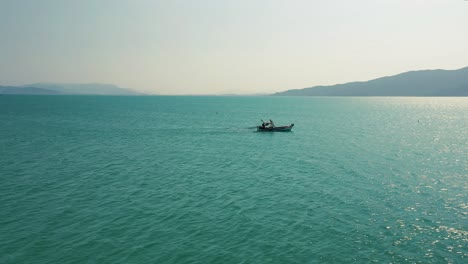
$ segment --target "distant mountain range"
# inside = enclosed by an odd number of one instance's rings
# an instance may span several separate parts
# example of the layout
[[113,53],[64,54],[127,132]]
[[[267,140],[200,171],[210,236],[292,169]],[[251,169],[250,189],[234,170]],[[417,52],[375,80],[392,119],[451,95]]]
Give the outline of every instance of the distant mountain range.
[[317,86],[308,88],[289,90],[272,94],[276,96],[468,96],[468,67],[456,70],[431,70],[411,71],[392,76],[384,77],[364,82],[353,82],[328,86]]
[[0,86],[0,94],[20,94],[41,95],[53,95],[60,94],[59,92],[52,90],[40,88],[32,87],[27,87],[7,86]]
[[0,86],[0,94],[19,94],[42,95],[143,95],[143,94],[129,89],[121,88],[117,86],[109,84],[101,84],[97,83],[85,84],[68,84],[46,83],[37,83],[33,84],[19,86]]
[[[426,70],[405,72],[397,75],[384,77],[363,82],[353,82],[328,86],[317,86],[308,88],[289,90],[272,94],[275,96],[468,96],[468,67],[456,70]],[[42,95],[145,95],[139,92],[109,84],[92,83],[88,84],[70,84],[48,83],[36,83],[22,86],[0,86],[0,94],[19,94]]]

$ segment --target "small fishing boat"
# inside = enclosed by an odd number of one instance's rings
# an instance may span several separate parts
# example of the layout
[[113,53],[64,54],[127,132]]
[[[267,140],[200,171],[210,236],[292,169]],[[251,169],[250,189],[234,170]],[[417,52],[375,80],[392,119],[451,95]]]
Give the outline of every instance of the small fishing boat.
[[263,125],[257,126],[257,131],[264,132],[287,132],[291,131],[294,126],[294,124],[290,124],[289,126],[275,126],[272,120],[270,119],[271,120],[264,122],[266,121],[261,120]]

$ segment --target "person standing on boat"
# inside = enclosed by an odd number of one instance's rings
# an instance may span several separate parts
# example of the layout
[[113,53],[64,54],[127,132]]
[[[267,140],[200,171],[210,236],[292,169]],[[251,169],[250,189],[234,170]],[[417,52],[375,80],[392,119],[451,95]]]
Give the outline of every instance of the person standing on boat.
[[272,120],[271,119],[269,120],[270,122],[271,127],[274,127],[274,124]]

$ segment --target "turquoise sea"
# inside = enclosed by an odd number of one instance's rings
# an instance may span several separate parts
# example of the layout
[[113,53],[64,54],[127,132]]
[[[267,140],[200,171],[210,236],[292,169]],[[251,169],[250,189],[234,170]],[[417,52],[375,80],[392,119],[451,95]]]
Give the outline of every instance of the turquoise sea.
[[[0,263],[468,263],[468,98],[210,97],[21,96],[0,96]],[[277,125],[296,123],[292,133],[260,133],[253,128],[260,120],[272,118]]]

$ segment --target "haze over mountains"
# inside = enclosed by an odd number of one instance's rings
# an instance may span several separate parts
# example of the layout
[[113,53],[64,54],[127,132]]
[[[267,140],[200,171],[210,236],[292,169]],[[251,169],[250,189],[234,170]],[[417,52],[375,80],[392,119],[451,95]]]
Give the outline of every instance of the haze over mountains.
[[60,94],[59,92],[52,90],[40,88],[32,87],[27,87],[7,86],[0,86],[0,94],[23,95],[21,94],[38,95],[55,95]]
[[[456,70],[426,70],[405,72],[397,75],[384,77],[362,82],[353,82],[328,86],[318,86],[307,88],[289,90],[272,94],[275,96],[468,96],[468,67]],[[145,94],[129,89],[122,88],[111,84],[101,84],[97,83],[79,84],[38,83],[20,86],[0,86],[0,94],[19,94],[42,95],[143,95]]]
[[317,86],[308,88],[289,90],[272,94],[276,96],[468,96],[468,67],[456,70],[426,70],[405,72],[397,75],[384,77],[364,82],[353,82],[328,86]]
[[19,86],[0,86],[0,94],[14,94],[49,95],[141,95],[143,94],[129,89],[121,88],[117,86],[110,84],[101,84],[97,83],[85,84],[68,84],[46,83],[37,83],[33,84]]

